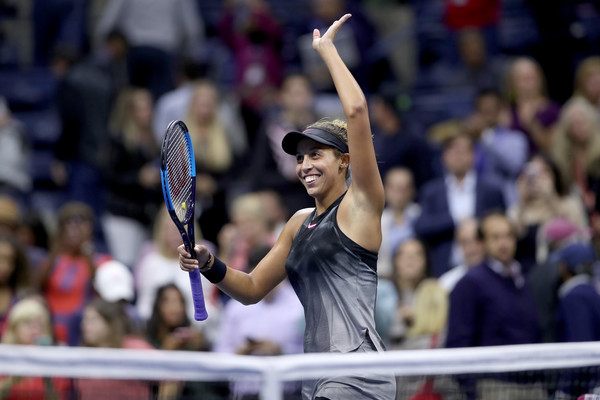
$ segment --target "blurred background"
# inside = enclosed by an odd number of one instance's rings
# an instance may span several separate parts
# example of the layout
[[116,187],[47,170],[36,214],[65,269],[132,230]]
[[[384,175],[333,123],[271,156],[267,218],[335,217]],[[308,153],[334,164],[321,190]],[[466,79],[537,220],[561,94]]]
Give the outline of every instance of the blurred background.
[[[600,269],[597,262],[600,245],[600,1],[587,0],[0,0],[0,329],[3,343],[207,351],[243,354],[281,354],[302,352],[303,313],[287,281],[249,312],[204,280],[209,319],[201,324],[193,321],[188,277],[179,270],[176,249],[181,240],[163,205],[158,164],[163,134],[170,120],[182,119],[191,131],[197,165],[197,239],[231,267],[249,272],[271,248],[288,217],[300,208],[315,206],[296,176],[296,160],[279,147],[284,134],[323,118],[344,118],[329,72],[311,46],[313,28],[323,30],[345,13],[353,14],[336,36],[337,49],[367,96],[375,149],[386,195],[378,269],[377,329],[390,350],[567,341],[600,340]],[[504,257],[512,270],[501,278],[511,282],[509,293],[497,292],[499,309],[488,309],[480,321],[463,321],[465,305],[476,304],[465,276],[486,259]],[[257,387],[243,384],[173,385],[135,388],[143,399],[149,390],[167,395],[213,393],[215,398],[257,398]],[[465,343],[455,334],[483,326],[496,333],[495,323],[514,334]],[[487,242],[486,232],[504,228],[508,220],[515,246],[497,249]],[[567,293],[581,283],[589,296],[577,306],[563,302]],[[481,221],[490,211],[498,213],[482,232]],[[75,389],[80,393],[95,393],[89,382]],[[19,391],[19,379],[0,384]],[[581,314],[572,310],[596,310],[595,314]],[[55,381],[55,389],[74,390]],[[289,394],[297,394],[297,385],[289,385]]]

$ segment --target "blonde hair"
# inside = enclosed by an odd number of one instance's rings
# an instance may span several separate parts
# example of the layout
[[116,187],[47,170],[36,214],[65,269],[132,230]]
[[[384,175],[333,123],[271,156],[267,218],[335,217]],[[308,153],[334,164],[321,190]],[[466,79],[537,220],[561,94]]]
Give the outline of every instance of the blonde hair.
[[252,192],[241,195],[233,200],[230,209],[230,213],[231,217],[241,214],[251,216],[254,220],[266,221],[266,214],[262,197],[259,193]]
[[[228,140],[225,125],[220,120],[217,112],[219,101],[219,94],[216,85],[207,80],[196,83],[192,100],[185,119],[194,146],[196,162],[202,167],[211,172],[217,173],[226,171],[233,164],[233,156],[231,146]],[[200,124],[195,113],[195,107],[201,96],[211,96],[214,103],[214,112],[207,126]]]
[[565,104],[561,111],[560,117],[555,129],[553,144],[553,157],[556,163],[559,168],[565,189],[569,190],[574,181],[573,170],[573,145],[572,140],[569,136],[569,132],[572,114],[574,110],[581,110],[593,123],[593,130],[589,134],[589,144],[586,146],[587,150],[587,157],[583,160],[584,164],[584,168],[587,172],[591,165],[600,159],[600,118],[596,110],[588,101],[581,97],[575,97]]
[[441,333],[445,330],[447,322],[449,305],[448,292],[433,278],[427,278],[420,283],[416,290],[414,303],[413,307],[414,311],[413,323],[407,333],[407,337],[415,337],[420,335],[435,334]]
[[[164,203],[162,205],[155,217],[153,226],[152,237],[155,249],[158,253],[167,258],[171,258],[171,254],[173,253],[173,249],[169,249],[164,238],[166,224],[174,224]],[[197,220],[195,219],[194,224],[195,241],[198,242],[203,239],[203,236]]]
[[48,338],[52,338],[53,336],[50,313],[44,304],[40,300],[33,298],[24,298],[15,304],[10,311],[6,323],[6,329],[2,337],[2,343],[7,344],[19,344],[16,332],[17,326],[23,322],[36,318],[40,318],[42,321],[44,329],[44,333]]
[[507,70],[507,77],[505,81],[504,95],[506,100],[511,104],[515,104],[517,100],[517,96],[514,77],[516,68],[521,65],[528,64],[533,66],[540,80],[540,93],[543,97],[547,97],[547,88],[545,75],[541,66],[534,58],[526,56],[521,56],[514,59]]
[[576,70],[575,76],[574,89],[573,96],[580,96],[587,99],[587,95],[585,92],[585,83],[589,76],[593,74],[596,71],[600,71],[600,56],[590,56],[581,61]]
[[122,136],[123,142],[128,149],[132,149],[136,147],[140,140],[140,131],[133,118],[133,111],[135,99],[141,96],[145,96],[151,99],[151,94],[147,89],[136,87],[130,87],[124,89],[118,94],[112,114],[109,121],[109,128],[112,134]]

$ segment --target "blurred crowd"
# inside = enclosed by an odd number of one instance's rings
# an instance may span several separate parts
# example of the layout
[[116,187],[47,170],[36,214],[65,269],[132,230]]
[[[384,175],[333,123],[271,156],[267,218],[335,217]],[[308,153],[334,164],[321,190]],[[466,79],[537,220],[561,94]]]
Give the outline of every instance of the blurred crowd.
[[[374,144],[386,195],[378,269],[377,328],[391,350],[600,340],[600,24],[600,6],[594,1],[474,0],[290,0],[0,0],[0,332],[3,343],[203,351],[260,355],[302,353],[304,312],[287,281],[259,303],[245,308],[203,280],[209,318],[204,322],[194,322],[188,276],[179,269],[176,248],[182,241],[163,204],[159,170],[160,145],[168,122],[183,119],[191,132],[196,158],[197,238],[230,267],[250,271],[267,252],[292,212],[315,205],[296,176],[296,160],[280,148],[282,137],[319,119],[344,116],[328,72],[311,46],[313,28],[323,29],[347,11],[353,15],[335,39],[341,55],[368,97]],[[204,398],[257,398],[258,389],[252,381],[232,384],[185,384],[174,382],[109,386],[115,393],[126,391],[134,398],[175,398],[202,393]],[[76,390],[83,399],[94,399],[107,382],[13,377],[0,381],[0,398],[50,390],[61,399]],[[484,393],[489,381],[436,383],[461,385],[466,393]],[[526,398],[539,398],[540,382],[522,383]],[[565,398],[588,389],[563,386],[551,389]],[[419,392],[428,382],[407,379],[398,385]],[[299,388],[292,383],[284,388],[293,399]]]

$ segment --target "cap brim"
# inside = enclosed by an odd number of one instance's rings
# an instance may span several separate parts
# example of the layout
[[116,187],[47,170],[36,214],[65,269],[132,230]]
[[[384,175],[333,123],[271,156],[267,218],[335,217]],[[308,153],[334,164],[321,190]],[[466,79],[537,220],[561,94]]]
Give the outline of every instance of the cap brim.
[[295,156],[297,153],[297,146],[300,140],[307,138],[319,143],[338,149],[344,153],[348,152],[347,144],[346,144],[329,132],[318,128],[310,128],[302,132],[296,131],[288,132],[282,140],[282,148],[287,153]]
[[297,146],[299,141],[305,137],[309,137],[297,131],[292,131],[287,133],[284,137],[282,141],[282,147],[285,152],[291,155],[296,155]]

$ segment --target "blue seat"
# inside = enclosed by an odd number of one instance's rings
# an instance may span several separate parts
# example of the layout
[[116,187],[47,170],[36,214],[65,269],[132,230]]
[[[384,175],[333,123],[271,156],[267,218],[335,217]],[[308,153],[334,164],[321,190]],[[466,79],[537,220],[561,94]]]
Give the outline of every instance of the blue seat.
[[56,86],[56,79],[47,68],[26,68],[28,69],[6,70],[0,70],[0,94],[5,97],[10,107],[13,111],[39,109],[47,107],[53,102]]
[[425,131],[433,125],[446,120],[457,118],[463,118],[467,116],[472,112],[475,93],[475,89],[471,87],[454,87],[443,89],[431,89],[415,91],[412,95],[412,107],[409,113],[412,120],[418,122],[422,130]]
[[33,147],[46,147],[55,143],[58,139],[60,135],[61,125],[59,117],[53,108],[45,108],[45,109],[25,111],[17,111],[13,113],[16,118],[21,121],[24,125]]

